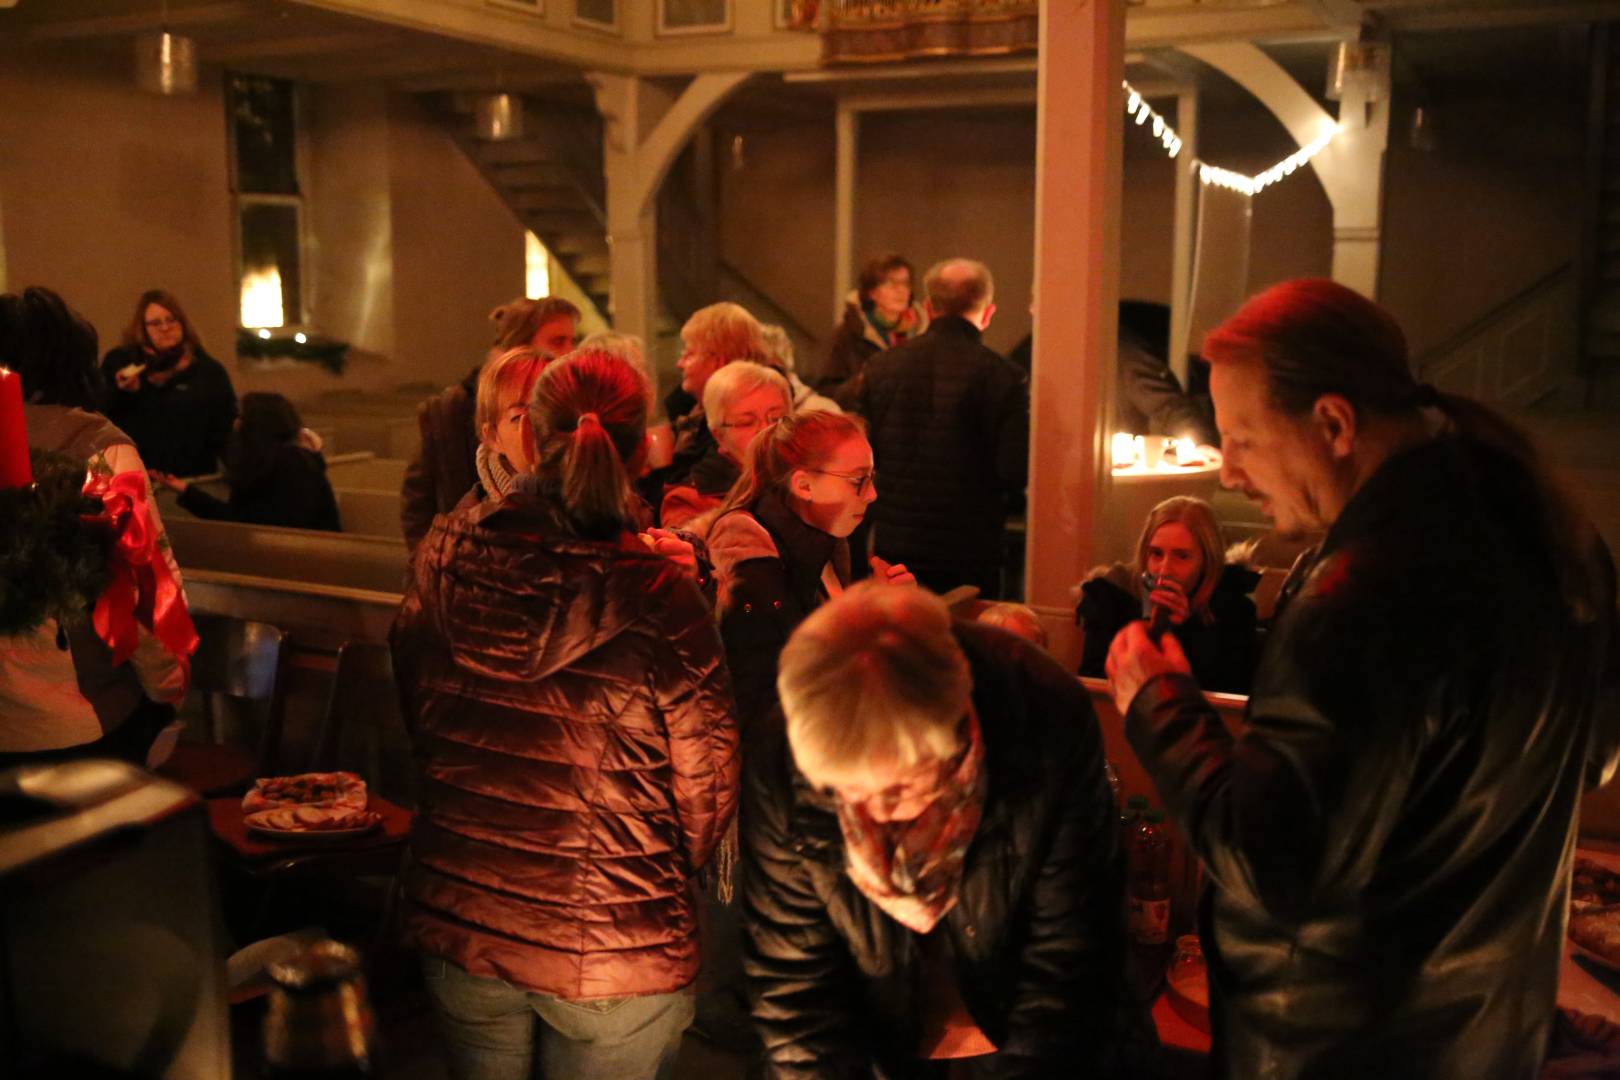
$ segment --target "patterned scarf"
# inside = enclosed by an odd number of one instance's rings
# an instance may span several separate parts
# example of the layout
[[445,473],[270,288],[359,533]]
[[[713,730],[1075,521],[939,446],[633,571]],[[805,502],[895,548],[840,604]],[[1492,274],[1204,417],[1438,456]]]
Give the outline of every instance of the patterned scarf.
[[475,452],[475,464],[478,478],[485,490],[486,497],[497,500],[502,499],[516,490],[518,474],[512,470],[503,455],[493,451],[481,442]]
[[983,768],[984,749],[977,718],[970,712],[964,721],[966,736],[962,749],[943,765],[943,777],[935,795],[921,814],[909,821],[875,822],[864,806],[837,799],[838,816],[844,840],[846,873],[863,894],[896,921],[918,933],[927,934],[956,903],[967,850],[982,816],[986,786]]
[[874,304],[864,309],[868,320],[888,347],[905,343],[914,333],[918,321],[915,307],[908,307],[893,323],[884,317]]

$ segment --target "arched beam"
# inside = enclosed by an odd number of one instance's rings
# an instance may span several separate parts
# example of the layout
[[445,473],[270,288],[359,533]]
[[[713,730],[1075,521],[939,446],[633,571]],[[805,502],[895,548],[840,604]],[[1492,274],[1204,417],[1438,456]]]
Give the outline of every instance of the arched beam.
[[[1332,207],[1334,228],[1333,278],[1371,297],[1375,295],[1379,252],[1383,154],[1387,143],[1389,111],[1386,67],[1382,96],[1372,106],[1372,116],[1365,124],[1347,123],[1311,163]],[[1255,45],[1246,43],[1183,45],[1180,50],[1222,72],[1250,92],[1277,117],[1297,143],[1304,147],[1338,123],[1279,65]],[[1359,100],[1351,106],[1360,110],[1367,106]]]
[[695,131],[712,115],[732,92],[752,76],[748,71],[698,74],[636,149],[637,212],[649,208],[676,158]]

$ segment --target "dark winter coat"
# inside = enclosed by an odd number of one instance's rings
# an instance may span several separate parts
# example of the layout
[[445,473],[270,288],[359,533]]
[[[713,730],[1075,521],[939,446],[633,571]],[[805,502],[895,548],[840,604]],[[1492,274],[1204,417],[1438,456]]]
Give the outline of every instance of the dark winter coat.
[[[974,705],[984,740],[989,784],[983,819],[968,852],[958,902],[936,928],[955,957],[958,990],[973,1020],[998,1048],[986,1075],[1013,1077],[1128,1077],[1140,1074],[1141,1057],[1153,1051],[1151,1029],[1125,989],[1124,869],[1098,728],[1087,694],[1074,678],[1030,644],[995,628],[959,623],[956,634],[971,667]],[[904,1077],[921,1075],[927,1066],[917,1058],[919,937],[883,913],[849,880],[835,806],[797,772],[779,722],[750,747],[744,785],[744,897],[748,947],[745,959],[757,1028],[764,1042],[770,1076],[779,1078]]]
[[407,466],[401,490],[401,526],[409,550],[413,551],[428,531],[436,515],[452,511],[477,480],[475,457],[478,441],[475,418],[477,383],[481,367],[474,367],[462,381],[422,403],[418,410],[420,444],[416,455]]
[[[1260,579],[1259,573],[1244,566],[1226,564],[1208,602],[1212,619],[1207,622],[1195,614],[1170,630],[1185,651],[1199,685],[1203,690],[1248,695],[1260,649],[1256,607],[1250,596]],[[1105,661],[1114,636],[1127,624],[1143,617],[1140,585],[1129,567],[1118,563],[1106,572],[1094,576],[1083,584],[1076,616],[1084,631],[1080,676],[1105,677]]]
[[1023,494],[1028,469],[1029,391],[1026,374],[981,343],[980,330],[961,317],[937,318],[920,338],[876,356],[868,365],[859,411],[867,418],[881,493],[870,509],[878,553],[891,562],[919,563],[940,562],[1000,564],[1007,503]]
[[835,400],[843,408],[854,409],[859,399],[864,369],[872,357],[885,350],[914,339],[926,330],[929,324],[927,313],[921,304],[913,304],[911,330],[885,333],[874,324],[856,292],[851,292],[846,299],[844,314],[835,332],[828,354],[813,383],[815,391]]
[[103,414],[132,439],[147,468],[186,477],[216,473],[238,412],[236,396],[226,369],[199,347],[194,347],[192,362],[160,385],[149,382],[143,374],[136,391],[116,389],[115,373],[126,366],[144,364],[150,359],[139,346],[122,346],[109,352],[101,363],[107,389]]
[[1199,401],[1186,393],[1174,373],[1163,359],[1131,336],[1122,334],[1118,344],[1118,385],[1115,404],[1115,430],[1138,434],[1159,434],[1190,438],[1199,444],[1218,445],[1218,435],[1209,413]]
[[1216,1058],[1223,1076],[1262,1080],[1299,1077],[1529,1078],[1538,1075],[1553,1018],[1581,793],[1616,763],[1614,567],[1594,534],[1581,555],[1597,583],[1581,619],[1561,600],[1553,552],[1529,522],[1538,483],[1516,462],[1475,442],[1445,436],[1389,459],[1352,497],[1330,530],[1304,584],[1277,619],[1264,645],[1241,740],[1235,742],[1186,676],[1162,676],[1145,684],[1128,709],[1127,736],[1210,878],[1201,937],[1209,965]]
[[404,881],[406,934],[418,949],[479,975],[569,1000],[666,992],[689,985],[699,968],[692,877],[708,861],[736,809],[739,742],[723,655],[710,611],[683,570],[627,532],[605,541],[582,539],[565,525],[549,499],[521,490],[505,499],[473,504],[437,520],[416,554],[410,587],[392,633],[394,664],[423,775],[423,804],[410,837],[411,865]]
[[195,484],[188,485],[178,498],[179,505],[197,517],[254,524],[340,532],[341,526],[335,495],[326,474],[326,462],[320,454],[289,442],[276,450],[270,470],[252,482],[231,484],[228,501],[219,499]]
[[767,493],[750,508],[730,512],[716,520],[707,537],[718,583],[718,609],[722,636],[735,688],[739,718],[746,731],[770,715],[776,705],[777,659],[795,627],[828,598],[821,574],[829,563],[842,584],[852,580],[848,543],[806,523],[775,493]]

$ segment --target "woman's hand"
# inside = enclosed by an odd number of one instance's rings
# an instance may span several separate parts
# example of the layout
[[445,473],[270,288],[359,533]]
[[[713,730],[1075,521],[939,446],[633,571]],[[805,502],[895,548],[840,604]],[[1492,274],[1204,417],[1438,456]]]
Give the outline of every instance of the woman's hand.
[[1180,584],[1172,579],[1161,575],[1155,588],[1149,593],[1148,598],[1151,604],[1167,609],[1171,625],[1181,626],[1190,614],[1190,602]]
[[690,576],[697,579],[699,571],[694,545],[669,531],[659,528],[652,528],[639,534],[640,538],[654,553],[668,558],[682,566]]
[[141,387],[141,376],[145,369],[145,364],[130,364],[118,369],[114,374],[115,384],[120,391],[131,392],[138,391]]
[[149,470],[149,476],[154,485],[161,486],[177,493],[184,493],[189,486],[189,481],[168,473],[157,470]]
[[895,585],[916,585],[916,577],[902,564],[890,564],[876,556],[872,556],[869,561],[875,579],[886,584]]

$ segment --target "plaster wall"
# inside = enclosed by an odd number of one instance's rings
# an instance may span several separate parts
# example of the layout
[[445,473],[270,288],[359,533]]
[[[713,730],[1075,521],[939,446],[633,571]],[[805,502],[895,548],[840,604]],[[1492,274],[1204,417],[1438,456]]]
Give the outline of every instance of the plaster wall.
[[97,327],[103,350],[116,345],[141,291],[162,286],[177,295],[211,353],[230,364],[237,306],[221,80],[216,73],[204,70],[196,96],[165,98],[136,92],[125,54],[113,62],[106,55],[35,47],[6,50],[0,59],[0,202],[5,208],[3,239],[8,289],[42,284],[57,291]]

